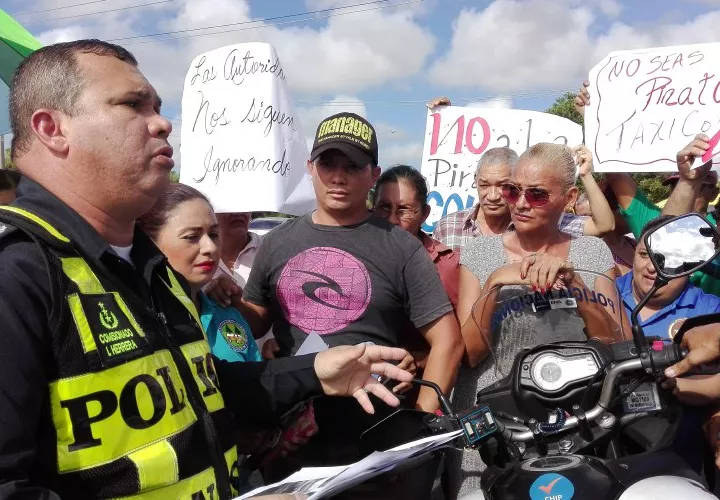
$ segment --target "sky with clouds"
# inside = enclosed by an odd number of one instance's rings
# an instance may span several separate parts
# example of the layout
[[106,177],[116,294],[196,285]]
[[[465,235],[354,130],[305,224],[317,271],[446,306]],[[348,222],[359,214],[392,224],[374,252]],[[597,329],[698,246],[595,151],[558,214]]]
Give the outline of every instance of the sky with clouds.
[[264,41],[274,45],[283,63],[306,133],[312,134],[322,118],[340,111],[352,111],[367,117],[377,127],[381,165],[401,163],[420,166],[426,113],[425,102],[435,96],[447,95],[458,105],[544,110],[564,91],[575,90],[593,65],[612,50],[720,41],[720,0],[385,0],[3,0],[2,7],[44,43],[92,37],[121,43],[138,57],[142,70],[164,98],[164,113],[174,121],[173,143],[179,143],[180,105],[184,76],[194,55],[235,42]]

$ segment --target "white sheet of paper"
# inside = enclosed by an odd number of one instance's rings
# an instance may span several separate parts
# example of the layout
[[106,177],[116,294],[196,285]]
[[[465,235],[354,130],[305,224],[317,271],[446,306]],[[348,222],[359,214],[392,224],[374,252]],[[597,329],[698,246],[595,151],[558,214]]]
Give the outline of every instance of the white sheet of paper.
[[[336,476],[345,470],[348,466],[338,466],[336,467],[316,467],[304,468],[291,475],[282,481],[258,488],[235,499],[236,500],[243,500],[265,494],[279,493],[278,490],[282,489],[282,485],[291,485],[294,483],[302,483],[306,481],[307,485],[302,485],[297,487],[314,488],[312,491],[306,491],[306,493],[311,493],[316,489],[323,484],[322,480],[328,480]],[[293,493],[292,490],[287,492]]]
[[345,466],[304,468],[280,482],[256,489],[236,499],[243,500],[266,494],[275,494],[299,492],[311,495],[308,500],[317,500],[329,494],[334,494],[345,487],[356,484],[374,475],[389,470],[404,461],[440,448],[463,433],[461,429],[447,433],[422,439],[401,445],[385,452],[375,452],[358,462]]
[[358,462],[349,466],[335,477],[325,482],[307,500],[317,500],[340,491],[378,474],[389,470],[401,463],[412,458],[428,453],[443,446],[463,433],[462,429],[447,433],[422,439],[405,444],[384,452],[375,452]]
[[318,353],[329,349],[329,347],[321,338],[317,333],[311,332],[300,347],[296,353],[295,356]]
[[[605,56],[589,73],[590,104],[585,111],[585,142],[594,154],[594,167],[596,172],[676,172],[676,153],[693,140],[696,134],[703,133],[711,137],[717,131],[720,120],[720,102],[713,98],[720,84],[716,69],[720,60],[720,43],[701,44],[617,51]],[[713,158],[714,168],[720,166],[720,155]]]

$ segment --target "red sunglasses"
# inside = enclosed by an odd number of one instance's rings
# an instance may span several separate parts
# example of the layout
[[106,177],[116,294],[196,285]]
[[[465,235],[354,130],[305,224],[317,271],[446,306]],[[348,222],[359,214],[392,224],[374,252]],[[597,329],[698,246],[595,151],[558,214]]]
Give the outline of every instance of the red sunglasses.
[[540,207],[546,205],[549,201],[550,195],[548,191],[541,188],[533,187],[522,190],[518,187],[512,184],[504,184],[502,187],[502,194],[509,204],[516,205],[522,195],[531,207]]

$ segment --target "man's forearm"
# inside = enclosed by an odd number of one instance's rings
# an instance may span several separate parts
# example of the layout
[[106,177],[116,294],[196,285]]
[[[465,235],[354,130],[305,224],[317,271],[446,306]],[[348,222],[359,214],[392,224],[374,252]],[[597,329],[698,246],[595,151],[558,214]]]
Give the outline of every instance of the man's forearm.
[[[462,342],[455,342],[455,336],[450,336],[441,342],[437,342],[431,347],[424,373],[423,379],[433,382],[439,386],[443,394],[449,394],[454,384],[458,368],[461,361],[464,350]],[[439,403],[435,391],[427,387],[422,387],[419,393],[417,402],[417,406],[424,411],[433,412],[439,408]]]
[[662,212],[663,215],[681,215],[692,212],[694,207],[694,200],[698,195],[702,185],[701,180],[691,181],[680,179],[668,200]]

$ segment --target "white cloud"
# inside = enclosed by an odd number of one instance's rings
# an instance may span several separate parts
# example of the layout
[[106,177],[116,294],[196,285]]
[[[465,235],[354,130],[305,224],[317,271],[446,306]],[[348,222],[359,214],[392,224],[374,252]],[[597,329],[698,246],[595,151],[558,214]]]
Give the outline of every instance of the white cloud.
[[380,145],[379,151],[380,155],[379,162],[384,168],[399,164],[406,164],[414,167],[419,168],[422,160],[423,144],[419,142],[392,144],[388,146]]
[[598,0],[598,6],[601,12],[607,16],[612,17],[617,17],[621,12],[623,7],[618,1],[614,0]]
[[[182,81],[192,58],[200,53],[230,44],[251,41],[264,41],[274,45],[283,63],[292,90],[313,95],[353,93],[394,82],[399,84],[425,67],[435,45],[435,39],[431,32],[415,20],[416,12],[405,9],[387,9],[348,14],[335,13],[318,28],[302,27],[295,24],[274,26],[260,21],[253,22],[248,0],[180,0],[155,9],[135,9],[55,22],[39,37],[46,43],[90,36],[105,39],[132,37],[142,33],[187,30],[226,25],[211,31],[192,31],[173,35],[182,38],[174,41],[162,41],[149,38],[119,40],[139,58],[142,68],[168,101],[179,98],[182,91]],[[72,9],[71,14],[97,11],[99,7],[91,5]],[[54,7],[58,0],[43,0],[32,8]],[[226,33],[204,36],[213,31]],[[134,6],[131,0],[122,0],[121,6],[128,2]]]
[[[704,226],[691,219],[685,219],[677,223],[672,223],[656,230],[651,236],[650,243],[654,251],[665,255],[665,268],[679,268],[685,262],[703,262],[708,260],[713,256],[715,249],[713,240],[701,235],[698,229]],[[686,225],[681,223],[687,221]]]
[[619,0],[564,0],[572,7],[582,6],[584,5],[596,9],[605,16],[610,18],[614,18],[618,17],[624,8],[624,7]]
[[314,93],[347,92],[353,93],[403,79],[415,74],[423,68],[428,57],[434,49],[435,40],[431,33],[415,22],[410,13],[398,12],[389,14],[377,11],[331,17],[326,28],[319,30],[307,28],[291,28],[284,30],[270,29],[267,40],[275,45],[287,71],[292,88],[301,92]]
[[326,103],[313,106],[304,106],[300,105],[296,106],[297,111],[304,133],[308,140],[308,148],[311,148],[315,133],[321,121],[328,117],[341,112],[351,112],[359,115],[363,117],[367,117],[367,109],[363,101],[353,96],[339,95]]
[[42,33],[37,37],[40,42],[45,45],[76,40],[78,39],[87,38],[90,34],[90,30],[81,26],[70,26],[50,30]]
[[224,33],[207,36],[195,36],[209,31],[194,31],[174,35],[183,38],[177,41],[144,43],[148,40],[129,40],[123,43],[138,56],[142,67],[166,97],[177,99],[181,95],[183,79],[192,58],[203,52],[226,45],[251,41],[269,42],[277,49],[292,91],[314,95],[353,93],[394,82],[398,83],[424,68],[435,45],[435,39],[431,32],[415,21],[413,12],[386,10],[332,16],[319,28],[301,27],[297,25],[275,26],[252,20],[247,0],[182,0],[176,9],[156,23],[156,31],[195,30],[209,26],[226,25],[211,31]]
[[578,68],[583,66],[590,48],[587,31],[593,20],[592,12],[587,7],[569,8],[564,4],[550,0],[532,0],[525,2],[513,0],[497,0],[481,11],[464,9],[455,21],[450,51],[437,61],[430,71],[431,79],[438,84],[459,87],[478,87],[495,92],[517,91],[532,88],[555,88],[567,84],[568,79],[578,82]]
[[[387,7],[387,4],[383,5],[382,2],[377,2],[366,5],[361,5],[369,2],[370,0],[361,1],[355,0],[306,0],[307,11],[314,11],[327,9],[347,7],[350,10],[359,10],[374,9],[380,7]],[[429,12],[439,4],[439,0],[416,0],[411,2],[407,1],[399,2],[390,9],[394,11],[404,11],[411,12],[415,14],[425,14]]]
[[716,28],[720,21],[720,10],[704,13],[689,21],[680,23],[663,22],[635,27],[616,20],[602,33],[596,34],[596,8],[610,16],[615,15],[622,6],[617,2],[602,0],[581,3],[577,0],[496,0],[483,10],[464,9],[455,20],[450,50],[441,56],[430,69],[430,78],[434,83],[451,87],[479,88],[494,92],[521,92],[540,89],[575,89],[593,66],[611,51],[619,50],[720,41],[720,33]]
[[[162,96],[167,108],[178,108],[185,75],[192,59],[199,54],[226,45],[251,41],[261,41],[273,44],[281,59],[291,89],[297,96],[301,94],[316,99],[321,96],[335,95],[334,103],[348,102],[342,105],[298,106],[305,134],[311,137],[322,118],[344,110],[366,115],[365,105],[353,95],[364,90],[390,84],[399,85],[427,66],[427,61],[435,46],[435,36],[415,19],[421,11],[417,9],[394,8],[344,15],[337,14],[317,22],[311,27],[292,24],[275,26],[253,20],[248,0],[178,0],[158,6],[57,21],[44,25],[34,24],[28,27],[37,34],[33,27],[42,26],[48,28],[38,36],[45,43],[92,37],[113,40],[129,49],[139,60],[140,68]],[[79,14],[137,4],[136,0],[113,0],[113,5],[106,7],[88,5],[26,18],[35,19]],[[175,35],[180,39],[137,38],[140,34],[194,29]],[[23,10],[35,10],[56,7],[60,0],[41,0]],[[194,36],[209,33],[198,28],[225,25],[212,31],[227,31],[209,36]],[[338,6],[342,0],[327,0],[324,6]],[[176,123],[173,138],[179,138],[179,127]],[[316,7],[322,8],[323,0],[319,0]]]
[[508,97],[498,97],[487,100],[467,103],[464,107],[477,108],[500,109],[513,109],[513,99]]

